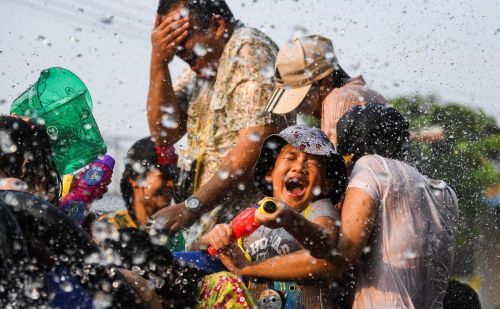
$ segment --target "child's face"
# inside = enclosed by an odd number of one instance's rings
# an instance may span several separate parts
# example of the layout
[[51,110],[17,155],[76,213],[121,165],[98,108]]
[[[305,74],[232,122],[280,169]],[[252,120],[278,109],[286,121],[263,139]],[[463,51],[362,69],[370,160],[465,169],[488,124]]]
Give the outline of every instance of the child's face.
[[312,202],[318,198],[318,196],[327,192],[325,173],[325,166],[321,166],[321,163],[317,156],[313,155],[307,154],[287,144],[282,149],[276,161],[274,167],[266,177],[266,181],[272,181],[273,187],[273,197],[285,203],[289,206],[298,211],[302,210]]

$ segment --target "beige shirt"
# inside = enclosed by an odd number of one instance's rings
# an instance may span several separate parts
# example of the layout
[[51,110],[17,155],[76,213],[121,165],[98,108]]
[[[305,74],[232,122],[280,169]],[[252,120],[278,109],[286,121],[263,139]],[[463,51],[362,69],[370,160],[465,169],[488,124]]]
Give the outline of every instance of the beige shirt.
[[353,308],[443,308],[443,300],[447,287],[452,265],[455,238],[458,226],[458,208],[456,194],[445,182],[430,179],[422,175],[414,168],[402,162],[385,158],[377,155],[367,155],[358,160],[353,169],[348,187],[355,187],[361,189],[371,196],[377,208],[377,220],[366,248],[362,251],[367,252],[358,263],[358,280]]
[[[174,86],[175,92],[181,106],[187,106],[187,146],[180,150],[178,164],[181,169],[198,171],[197,187],[204,184],[217,172],[218,177],[228,177],[227,173],[218,170],[221,161],[237,143],[239,131],[245,128],[280,122],[280,116],[262,113],[273,89],[274,64],[277,51],[277,47],[273,41],[261,32],[255,29],[243,27],[237,27],[223,50],[215,80],[206,80],[199,78],[190,69],[184,72]],[[224,204],[224,209],[230,211],[222,214],[218,208],[210,214],[201,218],[201,229],[198,223],[191,229],[187,236],[188,243],[220,221],[226,221],[253,202],[257,201],[260,195],[255,187],[244,188],[240,185],[242,192],[235,198]]]
[[322,115],[321,128],[327,135],[332,143],[336,144],[336,125],[339,119],[351,108],[358,105],[366,105],[370,103],[378,103],[387,104],[386,99],[379,93],[367,87],[362,75],[348,80],[344,86],[334,89],[325,99],[322,104]]

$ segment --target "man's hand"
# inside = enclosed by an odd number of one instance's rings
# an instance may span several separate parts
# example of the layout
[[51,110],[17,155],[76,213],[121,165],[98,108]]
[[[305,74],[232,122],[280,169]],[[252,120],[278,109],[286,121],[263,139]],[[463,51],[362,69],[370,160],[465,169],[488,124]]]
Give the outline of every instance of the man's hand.
[[177,232],[183,228],[187,227],[191,225],[195,222],[197,218],[196,214],[191,211],[186,207],[184,203],[180,203],[175,205],[164,208],[155,213],[152,217],[154,221],[153,228],[160,230],[166,231],[168,233],[173,233]]
[[272,213],[264,213],[264,214],[259,211],[255,211],[255,221],[260,224],[273,229],[284,227],[290,223],[290,212],[295,211],[286,205],[278,202],[276,210]]
[[179,15],[166,18],[162,21],[162,16],[157,15],[155,23],[155,28],[152,33],[151,37],[152,43],[152,62],[158,64],[162,63],[167,64],[171,62],[176,52],[176,49],[179,45],[188,35],[189,21],[187,16],[181,18]]

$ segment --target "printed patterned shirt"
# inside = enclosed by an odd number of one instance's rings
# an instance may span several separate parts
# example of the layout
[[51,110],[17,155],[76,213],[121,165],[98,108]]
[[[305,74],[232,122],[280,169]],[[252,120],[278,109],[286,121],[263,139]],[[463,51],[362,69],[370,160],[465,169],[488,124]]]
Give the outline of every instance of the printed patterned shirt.
[[[192,70],[187,70],[183,73],[174,86],[178,102],[186,108],[187,118],[187,145],[179,151],[179,167],[185,171],[197,170],[200,177],[197,181],[198,187],[208,181],[217,171],[221,161],[236,144],[240,129],[274,123],[281,128],[285,126],[284,117],[262,113],[273,89],[274,64],[277,51],[277,47],[273,41],[261,32],[255,29],[244,27],[237,27],[225,47],[222,54],[215,79],[209,80],[198,78]],[[215,223],[229,219],[238,212],[233,206],[237,205],[243,208],[258,200],[259,195],[255,188],[245,188],[239,197],[224,205],[223,209],[231,209],[230,213],[221,215],[217,209],[207,216],[202,217],[201,221],[202,229],[197,225],[188,232],[187,241],[193,240],[199,237],[201,233],[208,231]],[[229,177],[222,171],[218,172],[219,177]],[[222,216],[225,220],[217,220]]]

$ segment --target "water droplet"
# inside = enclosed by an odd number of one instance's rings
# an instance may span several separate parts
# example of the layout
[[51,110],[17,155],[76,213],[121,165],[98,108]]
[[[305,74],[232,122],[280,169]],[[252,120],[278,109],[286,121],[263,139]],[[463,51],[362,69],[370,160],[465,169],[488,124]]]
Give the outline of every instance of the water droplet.
[[60,283],[60,286],[64,292],[69,293],[73,291],[73,287],[72,283],[66,280],[65,280]]
[[108,308],[111,307],[112,303],[112,299],[111,295],[106,294],[102,292],[97,292],[99,293],[96,293],[93,299],[93,308],[100,309]]
[[189,9],[185,7],[181,7],[183,8],[180,8],[179,13],[181,17],[185,17],[189,15]]
[[220,170],[218,173],[219,178],[223,180],[227,179],[229,176],[229,171],[224,170]]
[[113,23],[114,19],[114,17],[112,14],[111,16],[103,17],[100,18],[99,21],[104,24],[108,25]]
[[269,141],[266,143],[266,147],[270,149],[271,150],[275,150],[277,149],[279,145],[275,142],[271,141]]
[[255,142],[259,142],[261,139],[261,137],[259,133],[257,132],[253,132],[251,133],[247,136],[249,141]]
[[314,196],[318,196],[320,195],[322,191],[320,186],[318,185],[319,186],[315,186],[313,189],[313,194]]
[[201,69],[200,72],[203,76],[208,77],[217,75],[216,74],[216,72],[210,68],[206,67],[205,67]]
[[145,171],[145,167],[139,162],[134,162],[132,165],[133,170],[137,173],[140,174],[144,173]]
[[362,252],[365,254],[370,252],[371,251],[371,247],[369,246],[365,246],[364,248],[363,246]]
[[83,124],[85,125],[83,126],[85,130],[90,130],[92,128],[92,124],[88,123],[85,123],[87,124]]
[[173,114],[175,110],[174,109],[171,105],[166,106],[164,107],[165,106],[160,107],[160,110],[167,113],[172,114]]
[[17,151],[17,145],[16,145],[13,143],[9,133],[4,130],[1,130],[0,133],[0,147],[2,151],[3,152],[7,154],[13,153]]
[[174,129],[178,127],[178,124],[175,117],[171,114],[168,113],[163,115],[161,121],[163,126],[166,128]]
[[264,77],[269,79],[273,77],[275,73],[275,70],[273,66],[271,65],[266,65],[268,66],[264,66],[261,68],[261,72]]
[[40,298],[40,294],[37,288],[31,288],[29,286],[27,291],[25,291],[26,296],[34,300],[36,300]]
[[409,259],[413,259],[416,258],[416,253],[413,251],[409,249],[406,249],[404,252],[404,256]]
[[206,55],[207,54],[207,50],[204,44],[199,43],[195,43],[193,50],[195,54],[199,57],[202,57]]

